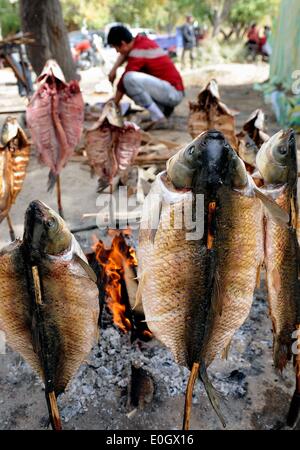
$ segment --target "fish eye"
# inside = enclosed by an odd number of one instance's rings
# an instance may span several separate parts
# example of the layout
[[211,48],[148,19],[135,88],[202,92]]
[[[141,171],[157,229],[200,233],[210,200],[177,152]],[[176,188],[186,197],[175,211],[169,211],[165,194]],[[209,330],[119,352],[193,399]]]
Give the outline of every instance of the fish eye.
[[195,151],[195,146],[194,145],[192,146],[188,149],[188,153],[189,155],[193,155]]
[[55,228],[56,224],[56,220],[53,218],[51,218],[47,220],[45,224],[48,229],[52,229]]
[[278,147],[278,153],[283,156],[287,155],[288,151],[287,147],[285,147],[281,146],[283,147]]

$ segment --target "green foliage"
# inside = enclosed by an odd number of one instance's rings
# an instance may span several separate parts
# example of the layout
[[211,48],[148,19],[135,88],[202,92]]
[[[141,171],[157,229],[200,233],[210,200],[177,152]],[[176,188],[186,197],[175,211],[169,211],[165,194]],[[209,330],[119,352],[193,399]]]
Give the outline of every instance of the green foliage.
[[20,30],[20,21],[18,4],[12,4],[7,0],[0,0],[0,28],[2,32],[3,38],[9,34],[13,34]]
[[209,10],[203,1],[197,2],[190,0],[125,0],[87,0],[61,0],[63,11],[65,21],[69,29],[77,29],[81,27],[85,18],[89,28],[100,28],[109,22],[122,22],[128,25],[154,28],[158,30],[170,30],[183,21],[186,13],[192,13],[197,19],[202,18],[209,13]]
[[239,25],[244,26],[248,25],[252,22],[260,22],[267,16],[271,17],[276,13],[278,6],[279,0],[236,0],[231,10],[229,17],[228,22],[234,26]]
[[61,0],[63,11],[64,19],[66,24],[69,29],[80,29],[83,24],[83,21],[86,20],[88,28],[102,28],[105,24],[109,22],[110,18],[110,7],[111,1],[107,0]]

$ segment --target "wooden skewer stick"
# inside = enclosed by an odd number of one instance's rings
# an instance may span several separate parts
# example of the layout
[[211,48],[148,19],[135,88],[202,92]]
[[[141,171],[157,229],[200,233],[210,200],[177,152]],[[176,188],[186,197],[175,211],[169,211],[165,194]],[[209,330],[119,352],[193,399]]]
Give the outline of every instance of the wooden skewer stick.
[[199,363],[193,363],[193,364],[188,382],[186,390],[185,401],[184,413],[183,426],[183,430],[189,430],[192,404],[192,396],[195,383],[196,380],[198,375],[199,369]]
[[[57,404],[57,401],[55,393],[53,390],[49,390],[48,382],[46,378],[45,383],[45,393],[49,414],[50,421],[52,426],[53,430],[58,431],[62,430],[61,420]],[[32,274],[34,286],[35,296],[35,301],[38,308],[43,304],[42,297],[41,283],[37,266],[32,266]]]
[[56,183],[57,191],[57,197],[58,211],[61,217],[64,219],[64,214],[62,206],[61,192],[61,188],[60,175],[59,176],[58,174]]
[[12,223],[11,219],[10,218],[9,214],[7,214],[6,218],[7,220],[11,241],[15,241],[16,238]]

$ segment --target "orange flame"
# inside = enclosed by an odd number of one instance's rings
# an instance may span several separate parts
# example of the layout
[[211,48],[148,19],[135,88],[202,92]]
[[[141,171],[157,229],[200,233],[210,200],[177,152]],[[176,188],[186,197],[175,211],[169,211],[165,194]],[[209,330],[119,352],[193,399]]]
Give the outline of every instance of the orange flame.
[[135,250],[131,247],[127,245],[124,236],[120,231],[114,230],[110,230],[109,234],[113,238],[110,250],[105,247],[102,241],[98,241],[94,247],[94,250],[97,260],[104,270],[105,276],[105,288],[107,299],[107,304],[112,313],[114,322],[121,330],[125,332],[129,331],[132,327],[130,320],[126,316],[126,306],[122,301],[122,286],[121,282],[124,274],[124,266],[127,265],[132,267],[137,265],[137,260]]

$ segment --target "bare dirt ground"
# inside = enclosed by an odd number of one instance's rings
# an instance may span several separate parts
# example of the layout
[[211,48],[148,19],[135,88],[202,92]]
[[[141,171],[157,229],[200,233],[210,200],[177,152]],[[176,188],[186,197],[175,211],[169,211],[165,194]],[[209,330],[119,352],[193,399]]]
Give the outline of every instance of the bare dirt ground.
[[[126,429],[135,430],[180,429],[187,376],[186,371],[177,367],[168,351],[155,341],[143,351],[143,347],[132,349],[128,338],[113,328],[103,331],[99,346],[94,349],[88,363],[83,365],[60,402],[64,429]],[[282,376],[274,371],[272,360],[272,340],[271,323],[268,317],[264,289],[256,293],[250,317],[234,338],[228,360],[218,360],[210,367],[210,374],[215,385],[225,398],[223,409],[229,429],[272,429],[285,428],[285,420],[294,384],[294,377],[291,365]],[[251,112],[260,106],[266,113],[268,133],[272,134],[279,129],[268,106],[264,105],[261,94],[253,90],[252,83],[264,81],[268,76],[268,65],[229,65],[212,66],[185,72],[186,96],[183,102],[175,111],[175,123],[177,129],[152,132],[157,135],[182,144],[189,142],[190,137],[186,129],[189,100],[194,100],[199,91],[210,78],[214,77],[218,80],[223,101],[230,107],[241,111],[236,120],[238,130]],[[8,349],[6,355],[0,355],[0,429],[46,429],[47,415],[43,386],[36,376],[17,354]],[[63,203],[68,224],[72,227],[84,224],[93,224],[93,219],[82,220],[83,212],[96,212],[96,179],[91,179],[87,167],[77,162],[69,162],[62,175]],[[11,211],[11,215],[18,238],[22,236],[24,212],[30,201],[37,198],[56,209],[55,193],[47,193],[46,184],[48,169],[40,166],[32,155],[24,187]],[[150,404],[128,415],[127,397],[128,387],[128,372],[131,362],[136,360],[151,372],[154,380],[154,396]],[[213,413],[203,390],[198,386],[194,396],[191,429],[221,429],[221,425]],[[13,76],[6,69],[0,72],[0,109],[24,107],[24,101],[18,97],[15,85],[5,84],[14,82]],[[82,74],[82,87],[86,101],[92,103],[104,100],[101,96],[94,94],[94,85],[98,80],[98,70],[94,69]],[[0,224],[0,249],[10,241],[6,222]]]

